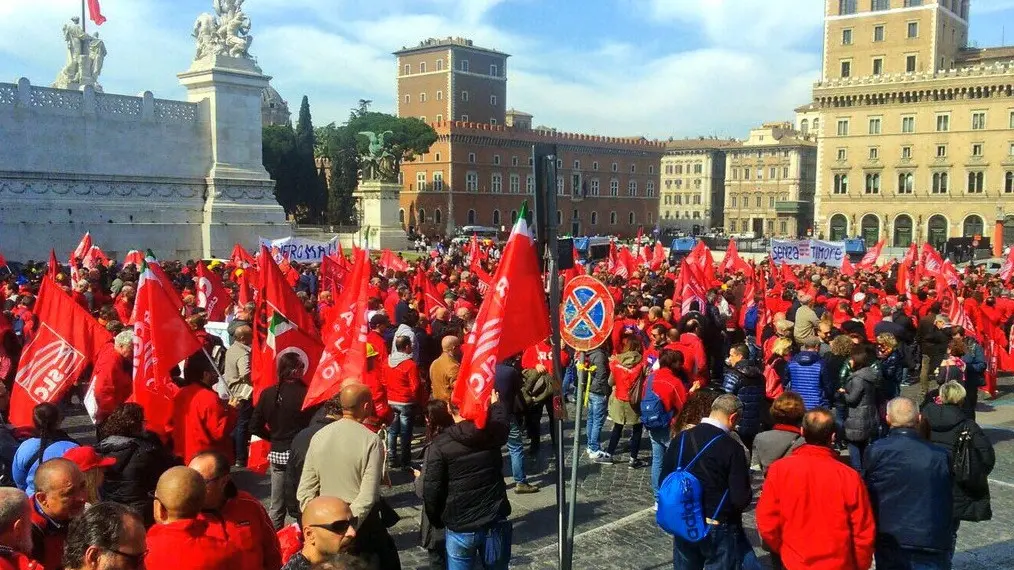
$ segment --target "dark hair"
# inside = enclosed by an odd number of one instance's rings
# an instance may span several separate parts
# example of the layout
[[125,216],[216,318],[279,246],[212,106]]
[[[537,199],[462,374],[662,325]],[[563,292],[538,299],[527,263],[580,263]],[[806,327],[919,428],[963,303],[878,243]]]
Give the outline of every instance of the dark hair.
[[85,554],[89,547],[94,546],[106,551],[118,550],[126,532],[127,518],[132,518],[143,527],[144,523],[140,515],[130,507],[117,503],[106,501],[97,504],[88,509],[79,517],[70,522],[62,559],[65,568],[82,568]]
[[853,347],[850,355],[853,363],[852,369],[854,372],[871,365],[874,359],[871,355],[867,347],[861,344],[860,344]]
[[340,553],[325,560],[315,564],[310,567],[311,570],[367,570],[370,568],[366,562],[348,553]]
[[301,376],[307,372],[298,353],[294,352],[286,352],[278,357],[278,377],[279,381],[294,380],[302,380]]
[[414,327],[418,324],[420,315],[417,310],[411,309],[407,310],[402,318],[402,323],[410,327]]
[[454,420],[449,410],[447,402],[437,399],[433,399],[428,402],[425,410],[426,424],[426,441],[430,442],[444,430],[454,424]]
[[695,392],[689,396],[684,406],[677,415],[673,427],[673,435],[677,434],[684,429],[698,424],[703,419],[710,415],[712,405],[721,393],[708,389],[703,389]]
[[836,430],[836,426],[834,416],[828,409],[818,407],[807,412],[803,418],[802,425],[802,434],[807,444],[811,444],[827,446],[831,443],[832,437]]
[[661,352],[658,360],[659,366],[663,368],[667,368],[674,371],[683,367],[684,363],[684,359],[683,354],[679,351],[670,349],[666,349]]
[[230,473],[231,466],[229,461],[223,453],[213,450],[205,450],[196,454],[191,461],[201,458],[210,457],[214,460],[214,468],[213,477],[221,477]]
[[411,348],[412,342],[411,338],[403,335],[396,338],[395,341],[395,349],[398,351],[403,352],[407,349]]
[[330,398],[323,403],[323,412],[325,416],[336,417],[341,417],[342,413],[342,407],[340,401],[340,395],[337,394],[331,398]]
[[956,357],[960,357],[964,356],[967,352],[967,346],[964,340],[959,338],[955,338],[950,341],[948,346],[948,350],[950,355]]
[[732,345],[734,346],[730,347],[731,351],[738,353],[742,358],[748,360],[750,355],[750,351],[747,345],[743,343]]
[[800,426],[803,418],[806,412],[805,403],[799,394],[789,391],[778,396],[771,405],[770,412],[774,423],[787,425]]
[[101,427],[100,432],[100,440],[112,436],[133,437],[143,433],[145,417],[143,408],[140,404],[134,403],[124,403],[117,407],[108,417]]
[[204,373],[209,373],[215,376],[218,374],[217,370],[211,362],[210,359],[201,352],[197,352],[186,360],[184,367],[184,378],[187,384],[194,384],[192,383],[204,384],[203,379]]
[[45,441],[48,437],[53,435],[60,429],[60,425],[62,421],[62,415],[59,409],[55,404],[49,403],[40,403],[33,410],[33,424],[35,431],[35,436]]

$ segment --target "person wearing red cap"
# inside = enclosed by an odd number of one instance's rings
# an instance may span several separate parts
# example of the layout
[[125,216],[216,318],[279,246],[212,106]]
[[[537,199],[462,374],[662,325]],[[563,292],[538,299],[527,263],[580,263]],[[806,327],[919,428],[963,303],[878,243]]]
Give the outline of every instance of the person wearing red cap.
[[97,453],[93,446],[81,446],[70,449],[64,453],[64,458],[74,462],[84,475],[87,492],[87,504],[94,505],[101,501],[99,491],[104,481],[105,470],[116,464],[116,459],[102,456]]
[[26,554],[32,551],[32,526],[31,519],[32,507],[28,496],[16,488],[0,488],[0,570],[42,570],[42,565],[29,558]]

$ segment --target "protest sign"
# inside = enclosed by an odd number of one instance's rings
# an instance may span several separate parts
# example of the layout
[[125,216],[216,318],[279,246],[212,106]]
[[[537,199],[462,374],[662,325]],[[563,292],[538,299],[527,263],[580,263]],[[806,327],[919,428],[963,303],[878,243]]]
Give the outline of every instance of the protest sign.
[[770,259],[773,264],[805,265],[810,264],[825,264],[830,267],[840,268],[845,256],[845,242],[832,242],[812,239],[810,240],[771,240]]
[[267,247],[278,260],[288,258],[290,262],[307,263],[320,263],[325,256],[333,255],[339,251],[339,244],[337,236],[329,241],[323,242],[297,237],[291,237],[272,240],[260,238],[259,243]]

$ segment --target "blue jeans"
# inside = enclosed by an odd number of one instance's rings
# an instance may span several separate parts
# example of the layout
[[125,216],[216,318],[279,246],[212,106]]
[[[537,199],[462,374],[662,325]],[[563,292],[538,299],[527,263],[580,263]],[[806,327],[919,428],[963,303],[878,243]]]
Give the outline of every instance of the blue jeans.
[[512,476],[516,484],[527,482],[524,467],[524,432],[517,417],[511,417],[509,432],[507,443],[507,447],[510,459]]
[[662,466],[662,460],[666,450],[671,440],[671,433],[669,427],[649,429],[649,438],[651,442],[652,452],[651,477],[652,488],[656,502],[658,499],[658,491],[661,483],[660,479]]
[[673,553],[673,570],[758,570],[762,568],[748,540],[741,524],[732,524],[724,523],[710,527],[707,537],[694,544],[674,536]]
[[858,471],[862,472],[862,461],[865,450],[871,442],[873,440],[869,440],[862,442],[855,442],[849,441],[848,443],[849,457],[852,467]]
[[[390,406],[394,412],[392,422],[388,429],[388,439],[387,444],[391,467],[410,465],[411,442],[413,426],[414,404],[391,404]],[[400,443],[400,447],[396,446]]]
[[250,438],[250,430],[249,426],[253,413],[253,407],[250,400],[241,400],[238,409],[237,422],[232,434],[234,442],[235,458],[236,463],[241,465],[246,466],[248,458]]
[[592,452],[597,452],[601,450],[600,439],[600,435],[606,419],[608,396],[593,393],[589,393],[589,400],[587,424],[587,449]]
[[930,552],[910,550],[899,548],[877,548],[875,552],[876,567],[888,569],[901,568],[908,570],[950,570],[952,565],[949,552]]
[[446,529],[447,570],[472,570],[474,563],[478,558],[484,570],[507,570],[511,557],[512,525],[510,521],[503,520],[496,522],[485,528],[474,532],[457,532]]
[[564,374],[562,388],[562,392],[565,396],[571,393],[575,387],[575,383],[577,379],[577,374],[576,365],[572,360],[571,364],[564,370]]

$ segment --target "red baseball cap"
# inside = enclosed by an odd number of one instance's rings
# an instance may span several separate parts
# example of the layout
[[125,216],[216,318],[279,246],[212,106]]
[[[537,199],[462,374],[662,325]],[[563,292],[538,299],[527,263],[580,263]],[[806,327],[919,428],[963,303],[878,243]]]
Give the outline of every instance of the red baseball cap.
[[107,468],[116,464],[116,458],[102,456],[97,453],[94,447],[90,446],[80,446],[67,450],[64,454],[64,458],[73,462],[84,472],[97,468]]

